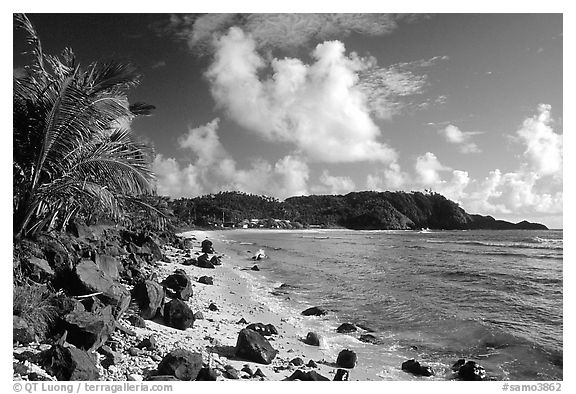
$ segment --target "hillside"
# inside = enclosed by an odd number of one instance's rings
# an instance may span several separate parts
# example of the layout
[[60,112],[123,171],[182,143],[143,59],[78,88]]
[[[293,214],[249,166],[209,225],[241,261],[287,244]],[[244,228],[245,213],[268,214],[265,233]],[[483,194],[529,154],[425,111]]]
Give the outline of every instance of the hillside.
[[262,227],[283,227],[287,228],[300,227],[340,227],[354,229],[418,229],[423,228],[453,230],[458,229],[546,229],[545,225],[523,221],[517,224],[495,219],[490,216],[468,214],[456,203],[437,193],[431,192],[384,192],[364,191],[351,193],[344,195],[318,195],[291,197],[282,202],[273,198],[235,192],[225,192],[188,199],[181,199],[170,202],[170,206],[181,225],[194,225],[207,226],[216,225]]

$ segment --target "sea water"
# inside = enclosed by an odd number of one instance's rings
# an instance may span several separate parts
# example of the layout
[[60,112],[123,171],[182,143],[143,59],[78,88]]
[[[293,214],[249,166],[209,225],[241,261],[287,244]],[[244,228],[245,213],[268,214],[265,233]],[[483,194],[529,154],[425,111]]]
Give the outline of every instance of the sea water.
[[[411,357],[434,369],[438,380],[454,379],[451,365],[459,359],[474,360],[483,366],[493,380],[561,380],[563,376],[563,311],[562,306],[563,278],[563,231],[362,231],[340,230],[276,231],[258,230],[234,230],[220,232],[221,239],[228,243],[239,267],[247,268],[256,263],[261,271],[241,270],[250,282],[255,296],[300,327],[303,336],[309,331],[318,331],[324,339],[323,347],[328,358],[335,358],[342,348],[353,349],[359,355],[357,369],[362,369],[369,380],[403,380],[420,379],[402,371],[399,365]],[[302,317],[300,312],[310,306],[319,306],[329,310],[325,317]],[[350,322],[362,327],[356,334],[338,334],[335,327],[344,322]],[[380,343],[371,344],[358,341],[360,334],[368,332],[377,337]],[[251,258],[257,249],[263,249],[268,257],[255,263]]]

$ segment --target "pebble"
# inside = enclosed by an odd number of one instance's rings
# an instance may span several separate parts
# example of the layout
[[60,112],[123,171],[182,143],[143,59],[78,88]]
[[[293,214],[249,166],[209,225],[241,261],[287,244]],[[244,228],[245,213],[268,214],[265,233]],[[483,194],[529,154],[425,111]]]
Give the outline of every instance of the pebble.
[[127,380],[130,381],[143,381],[143,377],[141,375],[134,373],[127,375]]

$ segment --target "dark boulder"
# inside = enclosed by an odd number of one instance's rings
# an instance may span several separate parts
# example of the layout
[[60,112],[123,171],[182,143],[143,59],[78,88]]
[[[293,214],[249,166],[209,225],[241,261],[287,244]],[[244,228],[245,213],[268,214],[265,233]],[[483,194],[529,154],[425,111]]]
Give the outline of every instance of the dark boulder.
[[34,328],[29,325],[24,319],[19,316],[13,315],[13,342],[17,342],[22,344],[26,344],[35,341],[35,333]]
[[196,258],[188,258],[190,259],[185,259],[182,263],[182,265],[187,266],[198,265],[198,262]]
[[355,352],[347,349],[345,349],[339,352],[336,363],[338,367],[352,369],[350,368],[354,368],[357,362],[357,356]]
[[198,282],[204,284],[209,285],[213,285],[213,277],[209,276],[201,276],[198,280]]
[[313,360],[309,360],[309,361],[306,365],[307,367],[312,368],[316,368],[318,367],[317,363]]
[[66,230],[74,236],[78,238],[83,238],[89,240],[94,240],[97,238],[94,232],[84,221],[78,219],[74,219],[69,222]]
[[209,259],[207,254],[206,253],[201,255],[197,258],[197,266],[203,268],[207,268],[211,269],[215,268],[214,264],[211,263]]
[[62,242],[52,236],[44,235],[40,235],[37,239],[38,244],[50,266],[54,269],[55,272],[68,271],[72,269],[72,265],[74,258],[68,249],[64,246]]
[[249,323],[245,320],[246,319],[242,317],[238,322],[235,323],[238,324],[247,324]]
[[338,369],[333,380],[334,381],[348,381],[349,379],[349,371],[344,369]]
[[210,303],[208,307],[209,310],[212,311],[217,311],[219,310],[218,306],[214,303]]
[[181,300],[175,299],[167,303],[164,308],[164,320],[165,324],[171,327],[176,328],[182,330],[192,327],[195,319],[193,312],[187,304]]
[[43,283],[51,281],[55,278],[55,271],[53,270],[45,259],[39,258],[34,256],[30,256],[30,257],[21,261],[22,263],[21,267],[24,275],[29,278],[39,283]]
[[265,336],[277,335],[278,333],[277,329],[271,324],[256,323],[252,323],[245,328],[250,329],[257,332],[262,335]]
[[431,367],[421,365],[417,360],[411,359],[402,363],[401,368],[405,371],[413,374],[419,376],[425,376],[427,377],[435,375],[435,373]]
[[295,359],[290,360],[289,364],[291,364],[295,366],[300,366],[304,365],[304,362],[302,358],[298,357],[294,358]]
[[240,379],[240,374],[238,370],[231,365],[226,365],[224,368],[224,376],[229,379],[237,380]]
[[203,320],[204,318],[204,316],[202,312],[200,311],[196,312],[195,311],[194,316],[195,320]]
[[154,350],[157,348],[157,344],[156,339],[154,335],[150,335],[149,337],[143,339],[136,347],[139,349]]
[[186,381],[195,380],[198,376],[203,364],[202,355],[185,349],[176,349],[167,354],[162,360],[158,366],[157,371],[157,375],[167,375],[176,377],[177,379]]
[[206,253],[210,254],[214,253],[213,244],[210,240],[206,239],[207,240],[202,241],[201,246],[202,253]]
[[46,371],[61,381],[95,381],[99,379],[99,371],[95,362],[86,351],[81,350],[71,346],[67,347],[59,345],[55,345],[50,349],[45,351],[40,354],[41,364]]
[[114,280],[120,280],[120,273],[123,268],[121,263],[113,257],[105,254],[99,255],[95,254],[95,262],[102,271]]
[[248,329],[242,329],[239,334],[238,337],[235,350],[235,355],[246,360],[264,364],[270,364],[277,354],[277,352],[263,336],[252,330]]
[[468,381],[480,381],[485,380],[486,376],[485,369],[480,365],[473,361],[468,361],[458,369],[458,373],[459,377],[463,380]]
[[305,372],[299,369],[295,371],[292,375],[284,379],[284,381],[293,381],[297,380],[302,381],[327,381],[331,380],[321,375],[314,371]]
[[459,359],[453,364],[452,368],[451,368],[453,372],[458,372],[458,371],[462,365],[463,366],[466,362],[466,360],[464,359]]
[[359,340],[362,342],[368,343],[377,344],[379,341],[377,337],[371,334],[362,334],[361,336],[360,334]]
[[100,354],[104,355],[105,359],[100,363],[106,368],[112,365],[117,365],[121,363],[124,359],[121,353],[113,350],[107,345],[103,345],[97,350]]
[[336,331],[339,333],[350,333],[355,332],[357,331],[357,327],[353,324],[349,323],[343,323],[338,327]]
[[108,275],[95,263],[89,260],[82,260],[75,268],[75,272],[79,286],[75,290],[85,294],[86,293],[102,292],[102,294],[98,296],[105,304],[114,306],[116,316],[120,316],[128,307],[131,299],[129,291],[121,284],[115,281]]
[[326,310],[319,307],[312,307],[307,309],[302,312],[302,315],[307,316],[322,316],[327,314],[327,312]]
[[151,237],[149,235],[140,246],[140,254],[146,256],[149,260],[154,261],[161,261],[163,257],[162,251],[160,246],[158,242]]
[[209,367],[203,367],[199,372],[196,378],[196,381],[216,381],[217,379],[217,375],[215,370]]
[[161,283],[164,287],[168,289],[169,294],[174,298],[177,298],[186,301],[193,295],[193,291],[191,281],[187,274],[183,271],[179,271],[170,275]]
[[312,332],[308,332],[308,333],[304,341],[306,344],[314,346],[319,346],[320,344],[320,336],[316,333]]
[[215,266],[222,265],[221,261],[221,257],[217,256],[213,256],[210,260],[210,263],[214,265]]
[[127,318],[127,319],[130,323],[132,326],[140,328],[146,328],[146,324],[144,319],[140,316],[136,315],[132,315]]
[[146,280],[138,283],[133,290],[133,296],[139,307],[141,316],[146,319],[153,319],[157,314],[161,315],[165,299],[165,290],[159,283],[150,280]]
[[68,332],[67,341],[80,349],[91,351],[98,348],[103,345],[116,328],[116,322],[112,314],[112,306],[108,306],[95,312],[81,311],[73,311],[63,317],[65,328]]
[[255,265],[250,269],[253,271],[260,271],[259,267],[256,265]]

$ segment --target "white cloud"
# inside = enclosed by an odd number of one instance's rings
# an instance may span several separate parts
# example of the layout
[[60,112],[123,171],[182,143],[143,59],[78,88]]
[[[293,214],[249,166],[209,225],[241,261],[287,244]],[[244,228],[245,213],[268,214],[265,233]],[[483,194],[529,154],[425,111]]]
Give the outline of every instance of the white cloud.
[[341,194],[346,194],[355,190],[356,186],[352,179],[350,177],[340,176],[336,176],[330,175],[328,171],[324,170],[320,176],[319,180],[322,185],[314,188],[311,190],[315,193],[324,194],[330,194],[334,195]]
[[419,156],[416,160],[415,167],[417,178],[420,183],[425,186],[435,186],[439,185],[442,181],[440,173],[442,171],[447,171],[451,169],[441,164],[436,155],[430,152],[426,152],[426,154]]
[[[231,28],[229,33],[217,42],[215,59],[206,74],[211,84],[212,94],[219,106],[227,111],[230,117],[245,128],[273,141],[290,143],[310,160],[321,162],[343,162],[370,161],[389,162],[395,160],[397,155],[393,149],[378,141],[380,130],[371,118],[363,92],[356,86],[358,79],[357,72],[367,64],[356,55],[345,56],[344,44],[337,41],[324,42],[318,45],[312,53],[314,61],[309,66],[294,58],[274,59],[269,63],[257,54],[255,41],[238,28]],[[267,79],[259,77],[259,73],[268,64],[272,67],[273,75]]]
[[471,140],[474,135],[481,134],[480,132],[462,132],[459,128],[455,126],[450,124],[443,129],[438,130],[439,134],[443,135],[449,143],[455,144],[459,146],[459,148],[462,153],[477,153],[481,152],[480,148],[473,142]]
[[551,105],[541,104],[538,107],[538,114],[525,120],[521,129],[517,130],[517,134],[526,146],[524,156],[527,160],[527,164],[531,170],[542,176],[551,175],[562,177],[563,153],[563,145],[562,136],[554,132],[551,126],[551,119],[550,117]]
[[167,158],[160,154],[155,157],[153,164],[153,170],[157,177],[157,192],[161,195],[167,195],[175,198],[182,197],[189,197],[226,190],[235,190],[258,194],[273,195],[279,198],[285,198],[290,196],[307,194],[307,185],[309,177],[309,170],[307,164],[297,156],[289,155],[279,160],[273,165],[261,159],[254,160],[249,168],[245,169],[237,168],[237,163],[229,154],[220,143],[217,133],[219,120],[215,119],[205,125],[190,130],[178,140],[181,148],[190,153],[190,164],[181,165],[173,158]]

